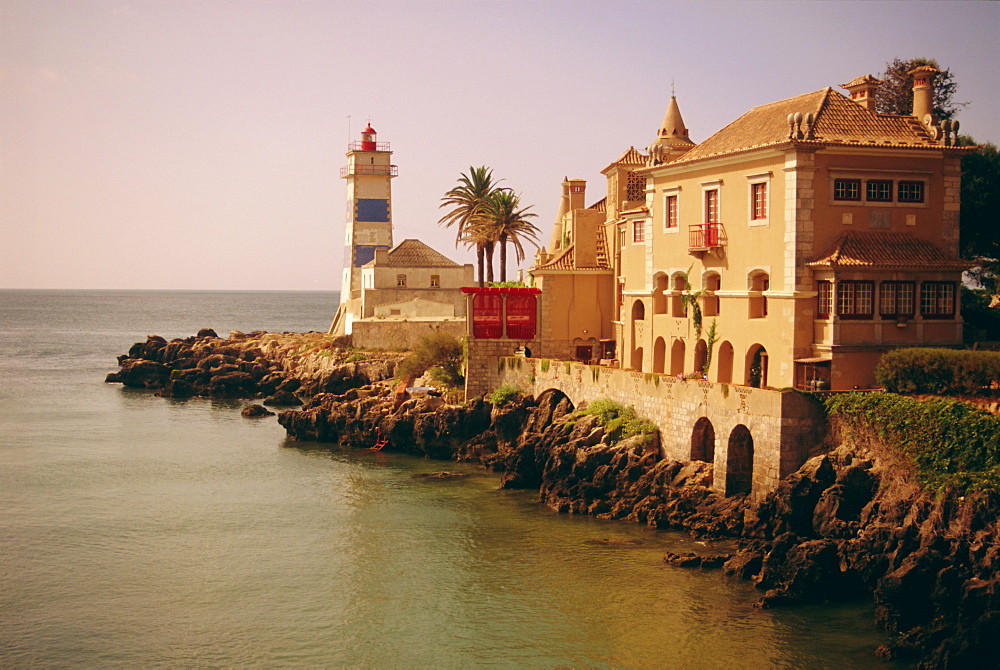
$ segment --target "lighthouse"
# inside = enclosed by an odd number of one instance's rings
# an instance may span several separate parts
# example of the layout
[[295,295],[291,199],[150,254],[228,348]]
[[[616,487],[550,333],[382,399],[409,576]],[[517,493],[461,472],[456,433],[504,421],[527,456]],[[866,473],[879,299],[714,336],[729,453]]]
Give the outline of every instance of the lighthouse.
[[349,143],[346,155],[348,164],[341,169],[341,175],[347,182],[346,230],[340,308],[331,329],[350,334],[352,321],[360,316],[357,306],[361,296],[361,267],[374,259],[377,250],[387,250],[393,247],[392,233],[391,179],[398,175],[398,168],[390,163],[392,153],[388,142],[378,142],[376,132],[369,123],[361,133],[361,140]]

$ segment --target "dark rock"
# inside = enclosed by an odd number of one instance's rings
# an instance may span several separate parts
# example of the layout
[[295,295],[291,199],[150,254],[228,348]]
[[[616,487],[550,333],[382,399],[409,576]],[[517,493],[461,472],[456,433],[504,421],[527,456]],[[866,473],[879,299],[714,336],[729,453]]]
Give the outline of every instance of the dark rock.
[[298,406],[303,404],[301,399],[296,396],[291,392],[283,391],[280,389],[264,400],[262,404],[269,406]]
[[196,338],[219,338],[215,330],[211,328],[201,328],[197,333]]
[[259,404],[254,404],[244,407],[241,412],[241,415],[246,418],[255,418],[275,415],[275,413],[268,410],[263,406]]

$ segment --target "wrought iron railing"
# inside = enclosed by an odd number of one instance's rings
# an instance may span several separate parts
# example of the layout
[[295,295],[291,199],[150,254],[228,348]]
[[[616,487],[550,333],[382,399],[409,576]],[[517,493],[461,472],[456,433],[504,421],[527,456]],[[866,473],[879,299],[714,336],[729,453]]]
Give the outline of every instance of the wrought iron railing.
[[398,166],[394,165],[372,165],[357,164],[343,167],[340,173],[341,178],[350,175],[365,175],[388,176],[398,176]]
[[717,222],[709,222],[711,223],[693,224],[689,226],[689,249],[694,250],[704,250],[719,247],[721,246],[721,234],[722,224]]

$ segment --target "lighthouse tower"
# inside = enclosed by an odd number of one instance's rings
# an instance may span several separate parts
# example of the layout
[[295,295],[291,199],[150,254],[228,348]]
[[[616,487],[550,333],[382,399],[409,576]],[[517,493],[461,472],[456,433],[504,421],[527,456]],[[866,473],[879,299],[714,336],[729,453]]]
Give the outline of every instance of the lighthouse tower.
[[341,177],[347,180],[346,238],[341,289],[341,304],[331,330],[350,334],[352,320],[360,317],[358,306],[361,295],[361,267],[375,258],[376,250],[392,248],[391,179],[398,175],[398,168],[390,163],[391,151],[388,142],[377,142],[376,132],[369,123],[361,133],[361,141],[349,143],[347,154],[348,163],[341,171]]

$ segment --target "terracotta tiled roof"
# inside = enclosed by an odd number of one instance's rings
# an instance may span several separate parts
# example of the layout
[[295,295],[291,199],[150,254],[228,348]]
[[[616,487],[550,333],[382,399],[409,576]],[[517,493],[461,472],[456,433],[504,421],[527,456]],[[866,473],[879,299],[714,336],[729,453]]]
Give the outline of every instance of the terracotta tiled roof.
[[399,267],[459,267],[459,265],[417,239],[405,239],[394,247],[388,253],[388,266]]
[[647,160],[647,156],[638,151],[634,146],[624,152],[621,156],[606,167],[601,173],[605,173],[615,167],[622,166],[645,166]]
[[[835,144],[855,146],[916,147],[942,146],[931,138],[920,122],[915,117],[878,114],[867,110],[829,87],[818,91],[755,107],[670,164],[685,163],[700,159],[784,144],[791,142],[788,115],[798,113],[804,117],[811,112],[814,118],[811,137],[794,141],[805,144]],[[804,132],[806,128],[804,121],[801,127]]]
[[855,78],[846,84],[842,84],[841,87],[846,89],[852,87],[864,84],[878,84],[882,81],[870,74],[866,74]]
[[807,264],[811,267],[843,267],[881,269],[895,268],[948,269],[958,270],[970,268],[972,264],[957,257],[943,250],[931,242],[918,238],[909,233],[899,233],[864,231],[846,233],[820,258]]
[[611,268],[608,256],[606,237],[602,226],[597,229],[596,258],[596,264],[592,266],[578,266],[576,262],[575,245],[570,245],[548,262],[534,269],[541,270],[610,270]]

